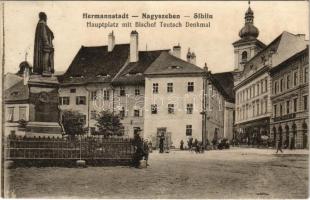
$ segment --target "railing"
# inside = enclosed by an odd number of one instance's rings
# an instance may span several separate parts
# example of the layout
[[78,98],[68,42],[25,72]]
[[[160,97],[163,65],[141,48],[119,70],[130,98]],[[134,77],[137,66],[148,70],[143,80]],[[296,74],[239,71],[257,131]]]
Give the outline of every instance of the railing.
[[8,137],[6,142],[5,151],[7,160],[76,160],[80,159],[87,160],[131,160],[135,151],[134,147],[132,144],[132,139],[126,138],[111,138],[91,137],[75,139],[71,139],[42,137],[38,138],[14,137]]

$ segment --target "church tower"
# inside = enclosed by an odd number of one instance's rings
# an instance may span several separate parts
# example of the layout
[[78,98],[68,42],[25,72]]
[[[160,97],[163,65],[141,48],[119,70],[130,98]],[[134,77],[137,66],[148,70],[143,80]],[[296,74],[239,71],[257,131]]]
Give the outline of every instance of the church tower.
[[237,41],[233,43],[234,49],[234,58],[235,56],[234,71],[237,72],[242,72],[244,67],[244,64],[248,61],[261,50],[266,46],[266,45],[257,39],[257,38],[259,34],[259,30],[254,25],[254,13],[251,8],[250,6],[250,2],[249,1],[249,6],[245,14],[245,23],[243,27],[239,32],[239,37],[241,38]]

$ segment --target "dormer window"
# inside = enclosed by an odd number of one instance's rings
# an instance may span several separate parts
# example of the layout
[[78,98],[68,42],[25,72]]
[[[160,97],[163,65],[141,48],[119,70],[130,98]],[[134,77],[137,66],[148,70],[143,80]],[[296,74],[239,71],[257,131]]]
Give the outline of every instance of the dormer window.
[[170,66],[169,69],[180,69],[182,67],[174,65],[172,66]]
[[11,93],[11,96],[16,96],[20,93],[17,91],[15,91]]

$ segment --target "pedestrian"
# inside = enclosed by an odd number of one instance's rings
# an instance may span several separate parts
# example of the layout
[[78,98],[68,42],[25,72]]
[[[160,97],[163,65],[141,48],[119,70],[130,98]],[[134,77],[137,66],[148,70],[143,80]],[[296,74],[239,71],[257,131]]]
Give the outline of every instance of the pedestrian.
[[135,152],[133,158],[133,163],[135,167],[139,167],[140,162],[143,158],[144,154],[143,143],[143,141],[140,135],[140,131],[136,132],[138,133],[135,133],[133,141],[133,145],[135,148]]
[[148,162],[149,154],[149,148],[148,144],[149,144],[147,140],[146,141],[145,139],[143,148],[144,152],[143,151],[144,155],[144,159],[146,162],[146,166],[149,166]]
[[217,139],[215,138],[214,137],[212,141],[213,147],[214,151],[216,149]]
[[183,140],[181,140],[180,145],[180,150],[184,150],[184,144]]
[[152,142],[150,140],[148,144],[149,150],[149,151],[151,154],[153,149],[152,148]]
[[277,144],[277,149],[276,153],[278,153],[279,150],[282,154],[283,153],[282,148],[282,135],[280,135],[279,137],[278,146]]
[[159,153],[164,153],[164,142],[165,138],[163,132],[159,137],[158,135],[159,139],[159,149],[160,149]]
[[193,139],[194,138],[189,138],[188,143],[188,147],[190,151],[192,151]]

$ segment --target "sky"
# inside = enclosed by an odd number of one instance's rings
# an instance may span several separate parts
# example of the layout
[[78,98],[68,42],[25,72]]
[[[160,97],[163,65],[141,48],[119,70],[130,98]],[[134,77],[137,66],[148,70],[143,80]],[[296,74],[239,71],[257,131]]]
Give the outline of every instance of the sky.
[[[81,46],[96,46],[107,45],[108,33],[113,30],[116,38],[116,44],[128,43],[131,30],[137,30],[139,34],[139,50],[147,50],[170,49],[175,45],[179,43],[182,49],[181,58],[185,59],[188,48],[195,52],[198,66],[203,67],[205,61],[212,72],[232,71],[234,67],[233,42],[239,39],[238,33],[244,24],[244,15],[248,7],[248,1],[196,1],[153,2],[149,1],[145,2],[99,1],[87,2],[71,1],[73,2],[58,1],[42,2],[23,1],[19,2],[4,2],[5,50],[5,72],[17,72],[20,64],[25,58],[27,53],[27,60],[32,66],[33,60],[34,32],[38,21],[38,13],[42,11],[46,13],[48,17],[47,24],[54,33],[55,71],[66,71]],[[251,1],[251,7],[254,12],[254,24],[259,30],[258,40],[268,44],[285,30],[294,34],[300,33],[305,34],[307,39],[309,38],[309,14],[307,1]],[[164,14],[168,13],[192,16],[195,13],[209,13],[214,17],[210,20],[211,28],[102,28],[86,28],[86,21],[100,22],[104,20],[87,20],[82,18],[83,13],[100,14],[127,13],[140,16],[143,12],[151,14]],[[194,22],[198,20],[182,18],[174,21],[189,21]],[[137,18],[130,21],[142,21],[141,18]],[[119,19],[111,22],[124,22]]]

